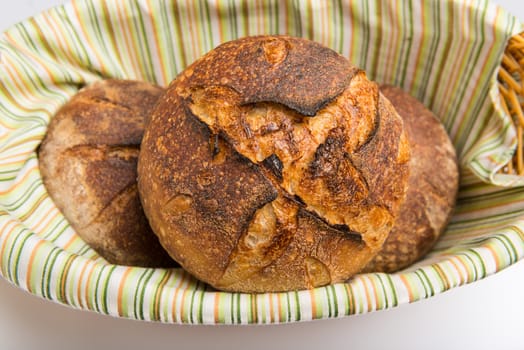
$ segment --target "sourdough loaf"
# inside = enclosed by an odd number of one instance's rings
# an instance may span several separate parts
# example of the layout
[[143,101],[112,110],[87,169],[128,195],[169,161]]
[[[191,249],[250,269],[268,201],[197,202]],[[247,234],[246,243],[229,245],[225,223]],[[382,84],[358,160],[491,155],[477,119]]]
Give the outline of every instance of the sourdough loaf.
[[248,292],[284,291],[310,288],[343,281],[362,269],[378,251],[390,232],[405,194],[408,175],[409,145],[405,136],[402,121],[389,102],[379,93],[378,86],[367,79],[364,72],[350,64],[344,57],[314,42],[285,36],[260,36],[245,38],[222,44],[185,69],[171,84],[153,111],[143,139],[138,166],[138,181],[142,202],[153,229],[170,255],[194,276],[221,290]]
[[136,185],[138,154],[146,117],[164,90],[159,87],[143,82],[111,79],[97,82],[81,90],[59,110],[50,123],[39,153],[39,162],[44,184],[50,196],[80,237],[109,262],[124,265],[153,266],[171,266],[175,263],[162,248],[150,227],[141,207]]
[[451,217],[456,199],[459,185],[459,174],[455,149],[443,126],[434,114],[415,98],[397,87],[384,85],[380,87],[381,92],[388,98],[403,119],[408,139],[411,147],[410,170],[406,198],[400,209],[400,214],[391,232],[379,254],[367,265],[363,272],[395,272],[410,265],[422,257],[431,249],[446,227]]

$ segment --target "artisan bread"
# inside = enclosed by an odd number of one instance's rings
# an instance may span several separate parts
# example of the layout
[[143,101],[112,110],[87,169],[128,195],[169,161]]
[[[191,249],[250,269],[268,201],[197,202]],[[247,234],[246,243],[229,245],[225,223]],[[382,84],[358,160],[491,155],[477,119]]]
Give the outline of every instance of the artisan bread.
[[361,270],[381,248],[394,223],[406,191],[408,175],[409,147],[401,119],[389,102],[379,93],[378,86],[367,79],[365,73],[352,65],[342,56],[314,42],[285,36],[259,36],[245,38],[222,44],[185,69],[171,84],[153,111],[143,139],[138,166],[138,184],[144,209],[153,229],[168,252],[186,270],[217,289],[244,292],[261,292],[305,289],[343,281]]
[[459,185],[459,174],[455,149],[444,128],[436,116],[415,98],[397,87],[384,85],[380,87],[381,92],[388,98],[404,121],[404,125],[411,148],[410,169],[406,198],[401,207],[399,216],[391,232],[379,254],[367,265],[363,272],[395,272],[412,264],[423,256],[432,248],[450,220],[453,210]]
[[162,248],[156,236],[152,233],[138,198],[136,165],[144,126],[144,120],[163,91],[160,87],[143,82],[119,80],[104,80],[84,88],[60,109],[50,123],[39,153],[39,164],[44,184],[50,196],[80,237],[108,261],[115,264],[145,266],[171,266],[175,263]]

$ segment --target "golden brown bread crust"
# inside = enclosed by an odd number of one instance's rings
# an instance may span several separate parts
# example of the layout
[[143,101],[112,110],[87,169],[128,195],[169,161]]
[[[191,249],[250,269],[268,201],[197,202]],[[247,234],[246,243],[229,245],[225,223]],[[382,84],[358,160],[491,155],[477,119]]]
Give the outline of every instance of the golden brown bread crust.
[[139,149],[144,127],[144,120],[164,89],[144,82],[117,80],[104,80],[84,88],[59,110],[51,121],[39,154],[40,168],[45,186],[56,204],[78,234],[105,259],[112,263],[141,266],[173,266],[174,262],[161,247],[156,236],[152,232],[141,207],[136,184],[136,169]]
[[247,292],[277,291],[309,288],[345,280],[363,267],[380,248],[392,226],[405,192],[408,173],[409,146],[404,136],[402,121],[387,100],[380,95],[377,86],[366,79],[365,74],[349,64],[346,59],[321,45],[301,39],[281,36],[261,36],[241,39],[221,45],[187,68],[170,86],[153,112],[145,133],[139,158],[139,189],[144,208],[153,228],[165,248],[187,271],[218,289]]
[[403,120],[411,148],[410,169],[406,198],[400,209],[400,214],[380,253],[367,265],[363,272],[393,272],[409,266],[427,253],[436,242],[450,220],[457,194],[459,181],[459,175],[455,150],[444,128],[434,114],[426,108],[422,103],[399,88],[391,86],[381,86],[380,90],[391,102]]
[[185,70],[179,78],[182,82],[188,78],[191,88],[226,86],[230,89],[236,91],[241,105],[260,102],[275,102],[295,110],[304,115],[313,116],[321,108],[342,92],[348,85],[350,80],[360,70],[353,66],[342,56],[331,50],[327,50],[320,44],[304,40],[279,40],[275,37],[267,38],[255,45],[251,39],[228,42],[213,50],[200,59],[198,64],[194,64]]

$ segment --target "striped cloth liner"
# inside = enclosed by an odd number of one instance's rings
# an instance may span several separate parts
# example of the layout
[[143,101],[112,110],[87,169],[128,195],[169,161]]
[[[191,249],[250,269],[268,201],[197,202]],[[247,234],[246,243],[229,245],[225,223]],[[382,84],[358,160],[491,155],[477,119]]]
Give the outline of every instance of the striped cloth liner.
[[[495,84],[496,73],[507,39],[522,28],[515,18],[487,1],[417,0],[294,1],[84,0],[57,7],[17,25],[1,34],[0,41],[0,271],[2,276],[21,288],[41,297],[74,307],[122,317],[171,323],[220,324],[282,323],[338,317],[384,309],[430,297],[449,289],[484,278],[516,262],[524,256],[524,192],[518,186],[524,184],[524,178],[495,174],[512,156],[516,141],[510,118],[501,111]],[[54,113],[81,87],[96,80],[112,77],[152,81],[165,86],[186,66],[219,43],[242,36],[268,33],[282,33],[314,39],[336,50],[364,69],[373,80],[400,86],[418,98],[441,118],[457,149],[460,158],[462,182],[455,214],[445,234],[434,249],[424,260],[397,274],[368,274],[356,276],[348,282],[305,291],[282,293],[248,294],[216,292],[180,269],[151,269],[110,265],[103,260],[78,237],[50,199],[42,183],[38,167],[37,148]]]

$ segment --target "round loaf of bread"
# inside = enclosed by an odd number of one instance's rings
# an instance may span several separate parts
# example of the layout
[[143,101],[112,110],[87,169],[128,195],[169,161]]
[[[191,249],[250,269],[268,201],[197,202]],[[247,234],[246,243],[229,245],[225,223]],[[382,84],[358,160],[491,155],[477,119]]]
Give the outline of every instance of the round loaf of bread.
[[167,251],[190,273],[220,290],[247,292],[261,292],[305,289],[343,281],[362,269],[379,250],[391,229],[405,194],[408,175],[409,146],[404,134],[402,121],[388,101],[379,93],[378,86],[367,79],[365,73],[350,64],[344,57],[318,43],[286,36],[259,36],[244,38],[220,45],[187,68],[171,84],[155,108],[145,132],[138,164],[139,188],[144,208],[154,231]]
[[435,115],[416,99],[398,87],[388,86],[381,86],[380,91],[388,98],[404,121],[404,125],[411,148],[410,169],[406,198],[400,209],[400,214],[391,232],[379,254],[367,265],[363,272],[394,272],[410,265],[426,254],[433,246],[445,228],[451,217],[455,203],[459,185],[459,174],[455,149],[445,129]]
[[137,173],[136,169],[140,143],[143,135],[144,120],[164,90],[159,87],[143,82],[116,80],[104,80],[93,84],[83,89],[61,108],[50,122],[46,136],[40,148],[39,163],[44,184],[54,202],[80,237],[110,263],[148,267],[159,266],[174,266],[174,262],[162,248],[157,237],[153,234],[141,207],[136,184]]

